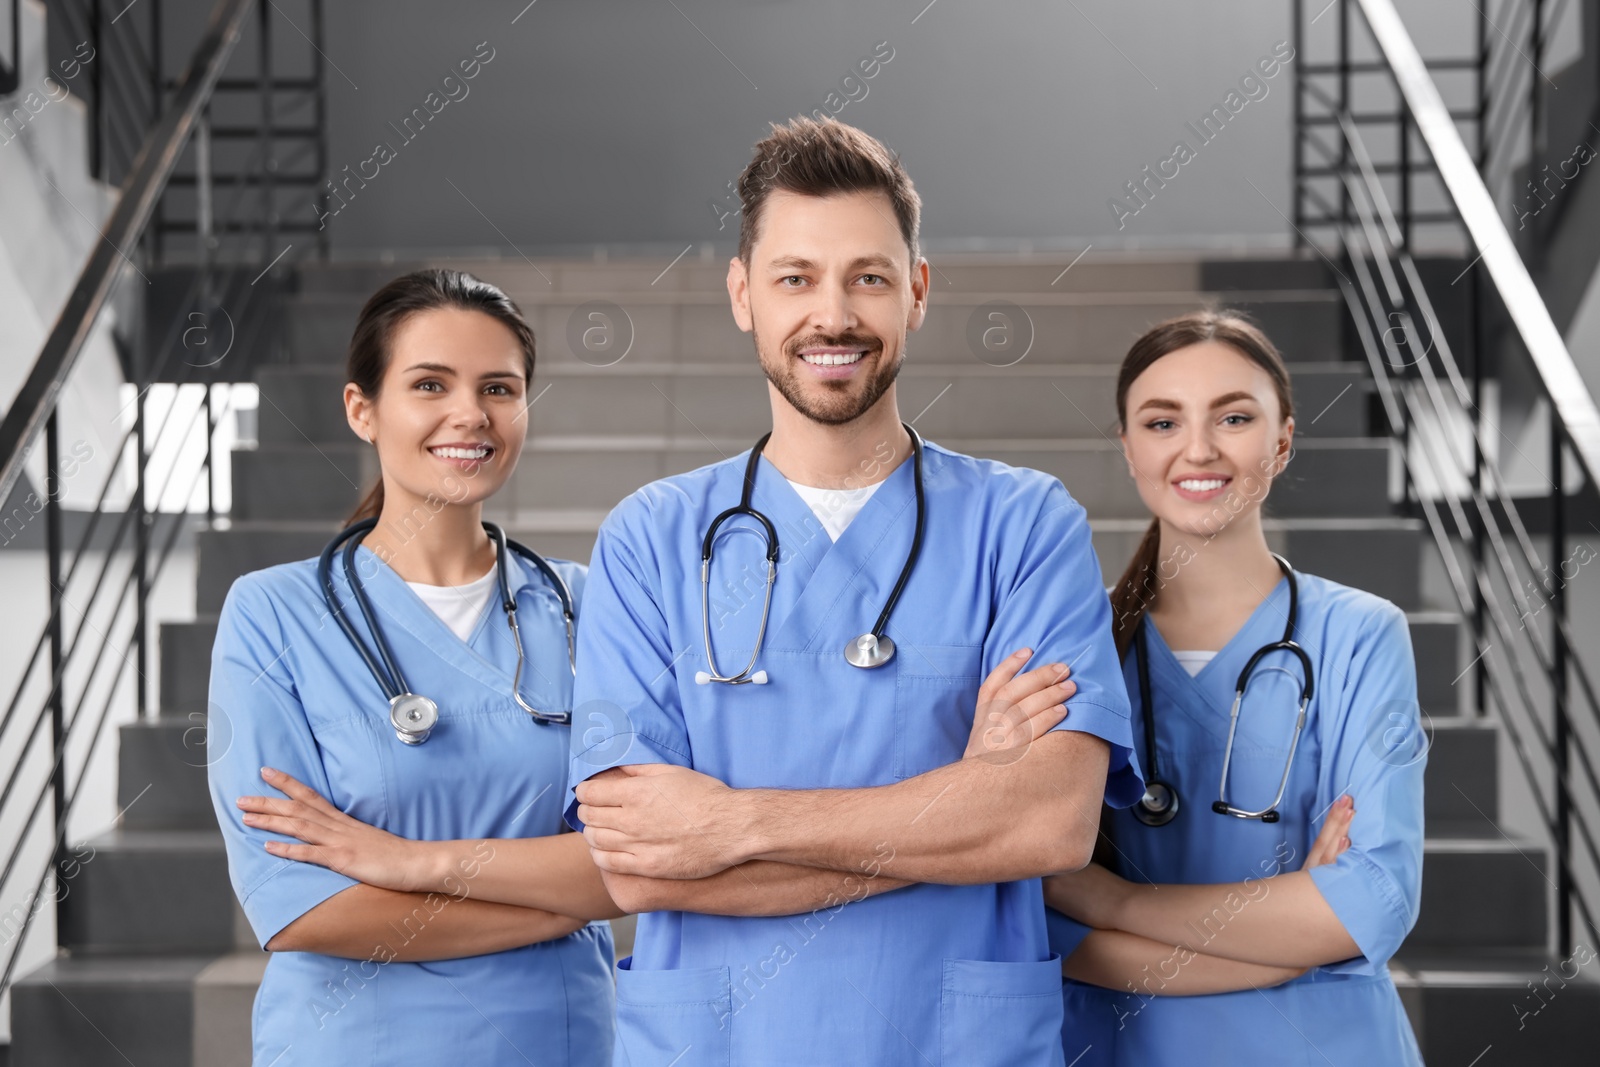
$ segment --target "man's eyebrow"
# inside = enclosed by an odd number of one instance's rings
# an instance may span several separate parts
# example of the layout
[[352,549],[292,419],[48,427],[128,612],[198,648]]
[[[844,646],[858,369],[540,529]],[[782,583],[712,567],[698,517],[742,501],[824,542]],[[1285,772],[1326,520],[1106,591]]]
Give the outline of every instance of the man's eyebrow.
[[[849,264],[850,270],[872,267],[888,271],[899,270],[899,264],[891,257],[878,253],[873,253],[858,257]],[[772,261],[768,266],[774,270],[814,270],[819,267],[815,262],[800,256],[784,256]]]
[[[1247,401],[1256,402],[1257,398],[1247,391],[1237,390],[1218,397],[1211,402],[1210,408],[1215,409],[1241,401]],[[1139,407],[1140,412],[1148,408],[1155,408],[1171,410],[1180,410],[1182,405],[1178,402],[1170,399],[1157,397],[1148,399]]]

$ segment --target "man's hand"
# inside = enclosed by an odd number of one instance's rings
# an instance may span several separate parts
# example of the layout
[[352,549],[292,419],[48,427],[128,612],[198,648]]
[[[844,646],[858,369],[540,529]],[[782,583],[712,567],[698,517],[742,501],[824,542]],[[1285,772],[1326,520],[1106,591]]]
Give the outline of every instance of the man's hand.
[[1032,653],[1028,648],[1013,654],[997,666],[980,687],[973,726],[963,758],[984,757],[992,762],[1009,763],[1021,758],[1035,739],[1050,731],[1067,716],[1066,700],[1076,692],[1076,685],[1068,679],[1070,666],[1057,663],[1047,664],[1019,676],[1019,672]]
[[749,839],[735,791],[714,778],[686,768],[664,764],[620,766],[577,785],[578,817],[585,825],[584,834],[597,867],[607,872],[665,879],[701,879],[747,860]]

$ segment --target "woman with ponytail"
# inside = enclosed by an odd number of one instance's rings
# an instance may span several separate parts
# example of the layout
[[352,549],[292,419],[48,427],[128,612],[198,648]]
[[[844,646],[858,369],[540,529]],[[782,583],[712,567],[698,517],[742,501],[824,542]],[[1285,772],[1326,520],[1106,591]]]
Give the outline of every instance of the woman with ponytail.
[[[344,398],[348,425],[375,452],[380,480],[351,519],[372,521],[348,531],[354,552],[321,576],[316,558],[257,571],[235,581],[219,619],[210,684],[209,777],[235,891],[257,938],[270,955],[254,1006],[254,1063],[261,1065],[602,1065],[613,1060],[612,934],[604,919],[618,915],[581,836],[562,832],[571,726],[558,722],[573,693],[567,609],[581,602],[584,567],[556,559],[539,566],[483,524],[483,503],[511,478],[525,441],[536,342],[516,305],[500,289],[458,271],[426,270],[394,279],[366,302],[351,341]],[[403,733],[392,698],[436,704],[430,733]],[[407,696],[392,696],[376,670],[391,654]]]
[[[1274,345],[1239,314],[1205,311],[1160,323],[1136,341],[1121,366],[1115,395],[1128,470],[1153,520],[1112,596],[1115,636],[1133,709],[1132,723],[1148,791],[1138,806],[1107,813],[1107,849],[1087,868],[1044,880],[1053,941],[1066,975],[1065,1059],[1078,1065],[1420,1064],[1419,1052],[1387,966],[1417,917],[1422,863],[1422,744],[1409,630],[1401,609],[1379,597],[1291,568],[1270,550],[1262,525],[1262,504],[1291,457],[1294,422],[1289,377]],[[1244,698],[1236,690],[1252,660]]]

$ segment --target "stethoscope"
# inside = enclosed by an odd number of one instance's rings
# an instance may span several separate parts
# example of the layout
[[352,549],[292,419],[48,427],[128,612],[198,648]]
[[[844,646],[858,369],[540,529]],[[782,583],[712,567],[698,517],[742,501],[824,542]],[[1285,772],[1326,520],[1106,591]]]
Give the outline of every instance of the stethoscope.
[[[1288,580],[1289,604],[1287,623],[1281,639],[1258,649],[1247,662],[1237,680],[1222,767],[1218,798],[1211,809],[1218,814],[1273,823],[1281,819],[1277,809],[1285,794],[1297,745],[1306,720],[1306,710],[1313,693],[1313,670],[1310,657],[1293,639],[1297,610],[1298,587],[1294,573],[1286,560],[1274,553],[1273,557]],[[1253,671],[1263,656],[1279,650],[1291,652],[1299,658],[1303,667],[1304,677],[1294,731],[1280,784],[1272,803],[1258,812],[1235,807],[1227,801],[1228,776],[1242,699]],[[1144,731],[1147,775],[1145,793],[1133,809],[1134,816],[1143,824],[1154,827],[1165,826],[1179,813],[1180,797],[1175,785],[1161,777],[1157,762],[1154,721],[1145,633],[1146,619],[1141,616],[1134,641]]]
[[[753,446],[746,466],[740,504],[722,512],[712,522],[703,539],[701,573],[703,630],[708,671],[698,671],[695,676],[696,684],[767,684],[768,672],[754,670],[764,640],[779,557],[779,543],[775,525],[750,503],[760,456],[772,434],[766,434]],[[716,534],[726,521],[742,514],[758,522],[765,533],[767,573],[763,610],[752,655],[744,669],[731,677],[721,674],[714,658],[709,615],[709,580]],[[844,650],[845,661],[858,668],[873,669],[891,661],[896,652],[895,642],[883,632],[920,554],[923,538],[925,514],[922,440],[911,426],[903,424],[912,442],[916,513],[915,527],[912,545],[895,584],[871,630],[848,642]],[[735,532],[743,530],[756,534],[751,527],[734,527]]]
[[[389,700],[391,723],[400,742],[415,746],[427,740],[438,721],[438,707],[434,700],[411,691],[380,628],[354,564],[354,556],[361,537],[377,525],[376,517],[360,521],[341,532],[323,549],[318,564],[318,578],[327,606]],[[565,582],[546,560],[530,549],[506,537],[502,529],[486,520],[482,525],[498,546],[496,566],[500,596],[518,656],[511,689],[515,702],[539,724],[571,724],[571,709],[550,713],[533,707],[521,696],[520,683],[525,657],[518,624],[516,599],[510,593],[507,557],[508,550],[516,552],[541,570],[559,599],[565,625],[569,665],[575,674],[575,619],[572,597]],[[343,544],[342,564],[348,581],[355,593],[356,602],[374,637],[381,663],[375,659],[341,608],[331,575],[332,557]]]

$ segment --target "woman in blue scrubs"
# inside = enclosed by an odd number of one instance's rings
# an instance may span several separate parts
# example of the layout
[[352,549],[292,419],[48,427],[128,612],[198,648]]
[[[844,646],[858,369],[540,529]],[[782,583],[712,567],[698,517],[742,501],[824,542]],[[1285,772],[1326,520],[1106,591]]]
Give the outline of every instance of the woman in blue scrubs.
[[[609,1065],[613,1047],[612,941],[605,918],[617,915],[581,836],[562,832],[570,726],[539,723],[512,698],[517,652],[498,591],[498,549],[482,525],[483,502],[510,478],[525,441],[535,339],[517,308],[499,289],[459,272],[434,270],[398,277],[367,301],[351,342],[345,404],[351,427],[375,447],[382,478],[355,518],[377,517],[353,559],[382,633],[410,689],[438,703],[438,724],[423,744],[402,744],[390,720],[389,698],[326,607],[315,559],[260,570],[235,581],[220,616],[210,683],[210,788],[225,840],[232,883],[259,942],[271,953],[254,1006],[254,1063],[265,1065]],[[535,708],[570,709],[572,681],[566,625],[554,583],[515,552],[505,564],[526,658],[518,691]],[[349,856],[351,842],[364,844],[363,856],[427,858],[418,875],[400,883],[383,875],[390,866]],[[353,608],[355,591],[341,566],[331,570],[339,603],[372,650],[378,643]],[[577,600],[585,574],[579,564],[551,561]],[[516,890],[505,892],[512,846],[519,851]],[[258,797],[263,783],[293,798]]]
[[[1422,866],[1424,757],[1411,646],[1403,611],[1378,596],[1294,570],[1292,581],[1270,551],[1261,524],[1261,504],[1290,457],[1294,425],[1288,375],[1273,344],[1249,322],[1232,314],[1201,311],[1160,324],[1135,342],[1120,370],[1116,396],[1126,463],[1154,520],[1113,595],[1114,630],[1134,711],[1132,722],[1148,790],[1141,805],[1108,813],[1111,847],[1101,862],[1045,881],[1053,945],[1066,962],[1064,1057],[1080,1065],[1329,1063],[1339,1067],[1421,1064],[1416,1044],[1387,966],[1417,917]],[[1293,636],[1313,669],[1312,693],[1295,743],[1306,666],[1293,651],[1278,647],[1258,659],[1229,744],[1236,683],[1254,653],[1284,638],[1294,594]],[[1234,810],[1275,813],[1276,818],[1248,818],[1212,810],[1220,794]]]

